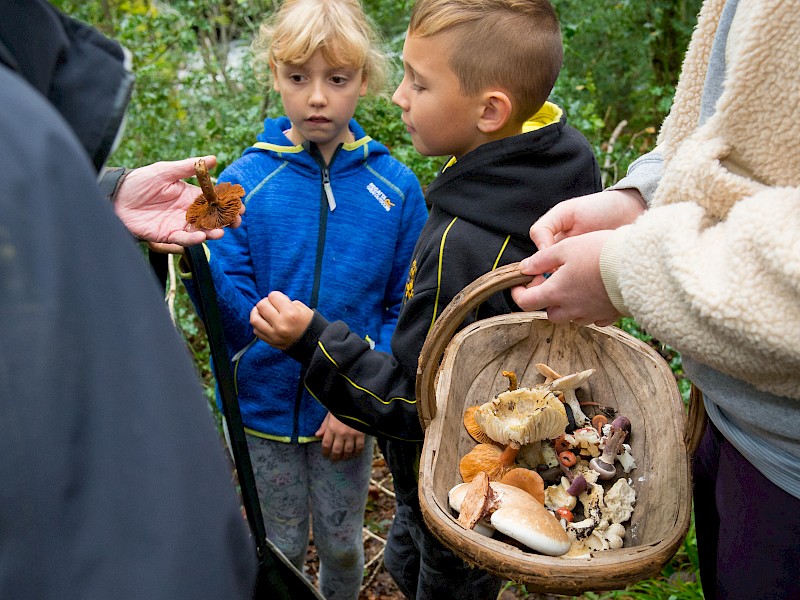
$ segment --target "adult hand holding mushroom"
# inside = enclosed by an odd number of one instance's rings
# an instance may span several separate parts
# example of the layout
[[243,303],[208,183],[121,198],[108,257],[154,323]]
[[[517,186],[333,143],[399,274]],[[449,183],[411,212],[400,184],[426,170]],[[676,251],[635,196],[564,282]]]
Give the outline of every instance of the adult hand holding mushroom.
[[[195,175],[195,166],[198,156],[182,160],[158,162],[132,170],[123,179],[115,197],[114,208],[117,215],[132,234],[142,240],[152,242],[182,246],[190,246],[221,237],[225,231],[219,228],[186,231],[186,210],[194,202],[201,189],[182,180]],[[216,164],[215,156],[204,156],[204,160],[209,168]],[[242,204],[239,215],[231,226],[239,226],[244,209]],[[160,250],[181,252],[180,248],[169,249],[162,246]]]

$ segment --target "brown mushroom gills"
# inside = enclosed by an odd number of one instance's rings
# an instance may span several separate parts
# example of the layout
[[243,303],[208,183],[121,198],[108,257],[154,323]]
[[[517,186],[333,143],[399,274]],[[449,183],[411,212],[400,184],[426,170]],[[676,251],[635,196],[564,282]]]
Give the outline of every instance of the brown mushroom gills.
[[489,483],[489,476],[484,472],[479,472],[469,484],[468,490],[461,504],[461,509],[457,520],[461,525],[467,529],[473,529],[478,521],[479,521],[491,511],[494,501],[494,493]]
[[195,165],[195,172],[202,192],[187,210],[186,215],[187,224],[199,229],[211,229],[228,227],[234,223],[239,214],[242,204],[241,199],[244,195],[244,189],[241,185],[224,182],[215,186],[212,183],[204,159],[198,159]]
[[476,442],[486,444],[497,444],[494,440],[488,436],[475,419],[475,413],[478,409],[478,406],[472,406],[467,408],[464,414],[463,421],[465,428],[469,434]]

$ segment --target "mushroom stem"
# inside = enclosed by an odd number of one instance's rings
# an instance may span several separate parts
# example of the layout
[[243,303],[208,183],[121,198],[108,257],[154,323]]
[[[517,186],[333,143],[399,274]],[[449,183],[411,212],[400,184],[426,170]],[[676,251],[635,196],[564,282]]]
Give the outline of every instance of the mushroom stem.
[[606,439],[602,455],[598,458],[595,458],[590,461],[590,467],[599,474],[600,478],[606,480],[611,479],[616,473],[614,462],[627,434],[625,430],[615,428],[612,422],[611,432]]
[[513,465],[521,448],[521,445],[512,441],[506,447],[501,454],[498,460],[500,466],[506,469],[512,465]]
[[511,371],[503,371],[501,374],[509,379],[509,384],[508,391],[512,391],[518,389],[518,380],[515,372]]
[[575,476],[565,464],[559,460],[559,466],[562,472],[567,479],[572,483],[575,477]]
[[593,417],[591,421],[592,424],[598,432],[598,434],[602,435],[602,427],[608,423],[608,418],[602,414],[598,414]]
[[219,201],[212,182],[204,159],[198,159],[194,166],[199,185],[207,201],[211,205],[217,205]]

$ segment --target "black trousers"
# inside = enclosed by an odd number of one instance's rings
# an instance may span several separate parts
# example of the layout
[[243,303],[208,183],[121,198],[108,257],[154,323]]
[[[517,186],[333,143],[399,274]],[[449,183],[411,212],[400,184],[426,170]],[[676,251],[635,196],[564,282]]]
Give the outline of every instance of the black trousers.
[[379,444],[393,476],[397,507],[384,552],[384,564],[402,593],[411,600],[495,600],[502,585],[502,580],[485,571],[471,566],[438,540],[424,523],[418,499],[417,478],[421,444],[391,440],[379,440]]
[[778,488],[741,455],[710,422],[693,461],[695,522],[702,587],[706,599],[751,600],[756,598],[789,600],[800,598],[798,579],[800,572],[800,500]]

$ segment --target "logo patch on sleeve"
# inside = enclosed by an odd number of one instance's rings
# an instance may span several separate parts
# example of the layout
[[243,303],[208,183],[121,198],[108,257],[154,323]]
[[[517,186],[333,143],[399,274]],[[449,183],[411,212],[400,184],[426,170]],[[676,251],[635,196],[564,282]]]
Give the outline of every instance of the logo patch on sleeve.
[[379,201],[386,211],[388,211],[395,205],[374,183],[370,182],[367,186],[367,190]]

